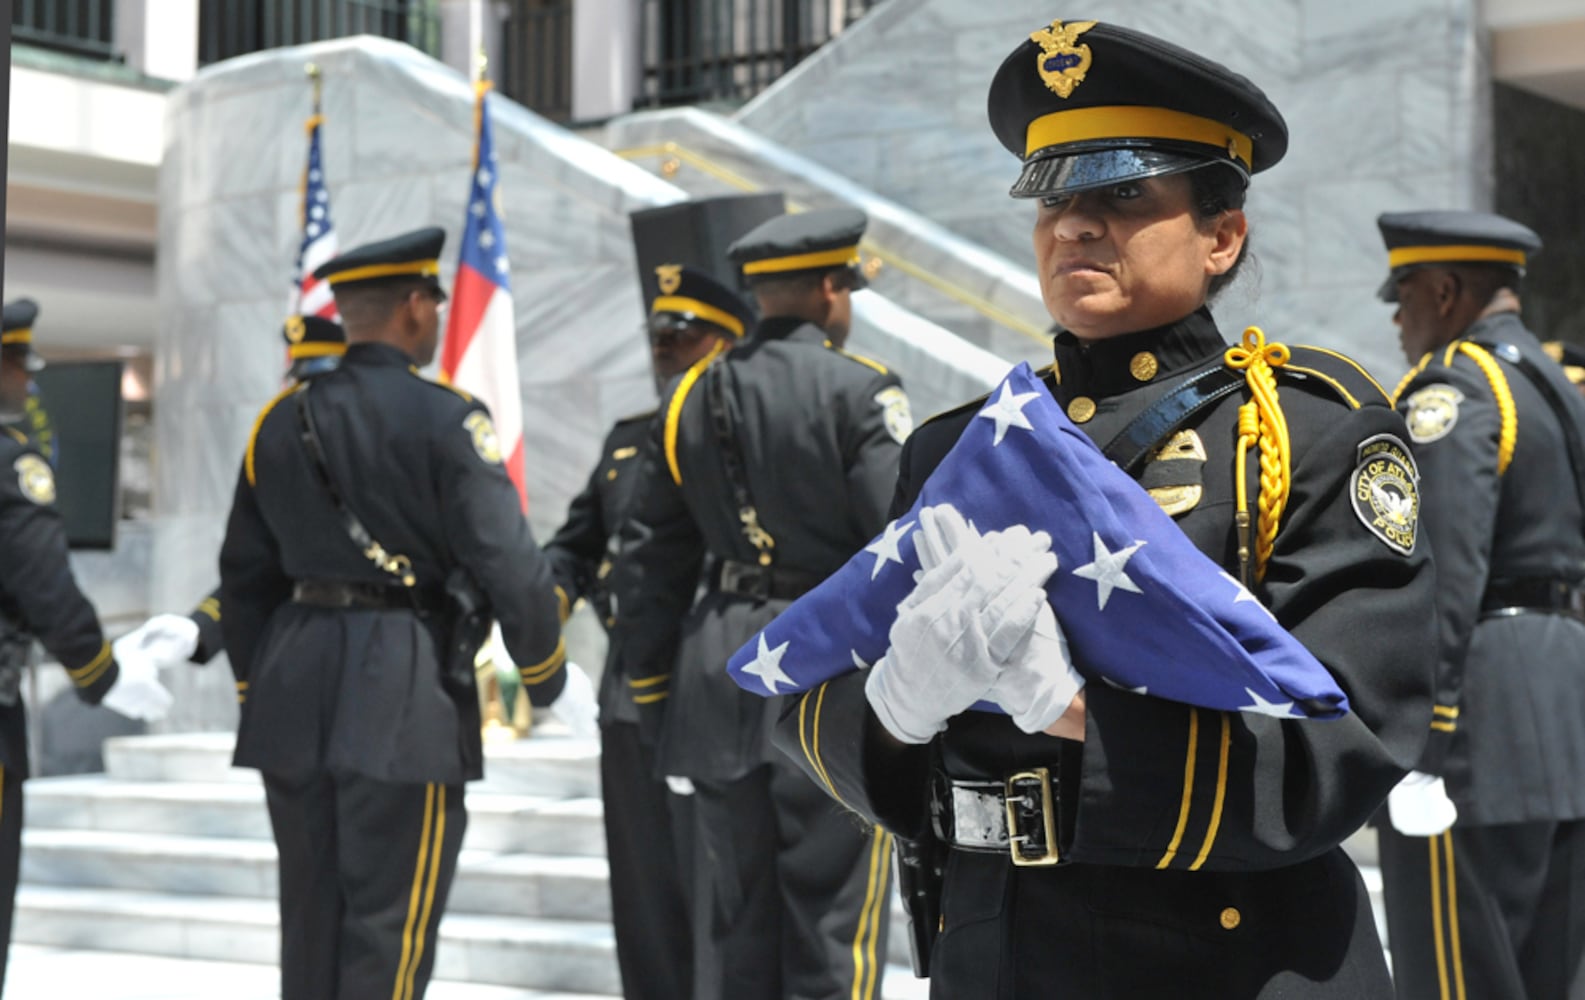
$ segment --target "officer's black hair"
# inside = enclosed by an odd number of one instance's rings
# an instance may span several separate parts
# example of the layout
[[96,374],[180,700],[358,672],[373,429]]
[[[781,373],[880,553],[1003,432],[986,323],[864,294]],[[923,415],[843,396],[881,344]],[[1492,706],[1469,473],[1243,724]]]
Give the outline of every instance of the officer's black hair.
[[373,282],[341,289],[336,292],[337,307],[343,318],[344,327],[362,330],[381,327],[413,291],[429,287],[423,279],[401,279]]
[[1458,279],[1472,299],[1484,305],[1489,302],[1501,290],[1508,290],[1519,295],[1522,275],[1516,268],[1500,264],[1458,263],[1446,267]]
[[[1208,226],[1225,211],[1244,208],[1247,190],[1247,179],[1238,171],[1229,167],[1214,164],[1189,171],[1187,175],[1191,185],[1191,194],[1195,211],[1203,227]],[[1241,271],[1245,260],[1251,255],[1250,239],[1247,234],[1239,257],[1228,271],[1211,279],[1208,291],[1208,300],[1214,300],[1221,291],[1233,282]]]

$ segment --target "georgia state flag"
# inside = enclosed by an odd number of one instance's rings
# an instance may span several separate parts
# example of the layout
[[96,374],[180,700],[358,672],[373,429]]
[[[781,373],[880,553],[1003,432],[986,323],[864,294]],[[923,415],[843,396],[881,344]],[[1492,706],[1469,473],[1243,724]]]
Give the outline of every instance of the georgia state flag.
[[1336,718],[1349,711],[1346,697],[1328,672],[1240,582],[1200,552],[1138,484],[1113,464],[1068,418],[1025,363],[1009,372],[926,483],[912,508],[827,580],[798,600],[729,659],[728,670],[740,687],[763,696],[795,693],[878,660],[889,647],[888,632],[919,568],[913,538],[922,508],[951,504],[982,533],[1018,525],[1049,533],[1059,566],[1045,588],[1068,642],[1074,665],[1081,673],[1139,693],[1210,709],[1253,712],[1284,718]]

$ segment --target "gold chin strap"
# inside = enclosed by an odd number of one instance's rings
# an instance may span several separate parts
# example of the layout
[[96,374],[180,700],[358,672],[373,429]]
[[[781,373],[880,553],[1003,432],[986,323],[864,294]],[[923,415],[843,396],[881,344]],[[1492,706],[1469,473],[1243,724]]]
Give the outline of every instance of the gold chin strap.
[[1239,446],[1236,470],[1237,495],[1236,522],[1238,527],[1241,576],[1246,585],[1250,584],[1249,561],[1250,516],[1248,510],[1246,477],[1248,448],[1258,444],[1260,451],[1260,481],[1255,542],[1254,581],[1263,579],[1291,488],[1291,449],[1286,421],[1279,402],[1275,370],[1290,361],[1290,351],[1284,344],[1267,342],[1263,330],[1253,326],[1246,329],[1241,344],[1228,349],[1223,357],[1227,367],[1244,372],[1252,398],[1239,408]]

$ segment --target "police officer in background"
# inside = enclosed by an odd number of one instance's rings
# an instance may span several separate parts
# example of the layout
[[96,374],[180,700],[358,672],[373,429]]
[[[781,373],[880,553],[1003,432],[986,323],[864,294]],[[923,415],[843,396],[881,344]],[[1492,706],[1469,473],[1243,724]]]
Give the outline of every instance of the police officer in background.
[[1542,346],[1549,357],[1561,366],[1567,379],[1580,392],[1585,396],[1585,348],[1563,341],[1546,341]]
[[[1381,1000],[1392,992],[1364,881],[1339,844],[1370,816],[1421,751],[1428,717],[1431,563],[1416,539],[1414,516],[1355,488],[1364,477],[1395,502],[1414,500],[1416,476],[1402,420],[1359,366],[1334,352],[1270,343],[1255,329],[1231,348],[1206,305],[1246,253],[1245,192],[1251,176],[1281,160],[1288,131],[1279,111],[1250,80],[1166,40],[1088,19],[1032,27],[997,69],[988,98],[990,126],[1022,164],[1010,193],[1027,200],[1043,301],[1061,326],[1045,388],[1079,430],[1136,479],[1198,549],[1240,583],[1334,675],[1351,702],[1347,716],[1325,721],[1201,708],[1083,679],[1088,664],[1038,621],[1048,597],[1035,581],[1023,641],[995,654],[985,635],[986,613],[1018,596],[1001,567],[1051,556],[1032,540],[1023,558],[1000,552],[998,566],[948,559],[919,578],[920,594],[951,580],[951,607],[903,601],[883,658],[790,701],[776,743],[844,803],[917,845],[941,837],[945,851],[905,851],[943,881],[912,894],[915,939],[928,958],[932,997],[994,1000],[1184,998],[1228,1000]],[[893,515],[902,515],[981,409],[977,402],[925,422],[904,447]],[[1125,587],[1127,552],[1105,553],[1096,534],[1096,563],[1056,569]],[[1097,613],[1090,607],[1054,607],[1055,616]],[[971,710],[988,697],[1008,714]]]
[[[843,351],[851,320],[851,293],[865,284],[855,264],[866,217],[846,208],[773,218],[737,240],[728,250],[752,289],[764,319],[742,344],[724,353],[718,347],[677,380],[653,425],[614,577],[618,612],[613,650],[647,727],[664,717],[659,754],[663,773],[693,780],[703,898],[696,899],[694,998],[846,998],[873,989],[885,951],[889,838],[841,810],[768,745],[774,704],[738,689],[724,670],[728,656],[794,599],[839,567],[881,528],[901,443],[912,425],[899,379],[879,364]],[[694,604],[695,583],[707,558],[707,592]]]
[[1500,216],[1460,210],[1385,214],[1378,220],[1392,270],[1381,297],[1394,304],[1405,358],[1414,366],[1396,392],[1422,471],[1423,522],[1437,569],[1438,640],[1435,703],[1429,743],[1413,774],[1389,801],[1390,824],[1379,829],[1393,969],[1401,999],[1459,996],[1540,1000],[1585,995],[1585,619],[1585,401],[1521,320],[1519,290],[1523,269],[1542,243],[1531,229]]
[[[217,585],[188,615],[158,614],[122,638],[157,661],[162,668],[186,662],[205,666],[222,648],[220,589]],[[286,377],[293,385],[337,367],[346,349],[346,336],[340,324],[332,320],[310,315],[292,315],[282,327],[282,337],[287,346],[290,364]]]
[[[690,996],[692,960],[689,928],[693,814],[690,798],[672,793],[656,770],[653,749],[639,737],[638,710],[617,658],[610,655],[600,686],[601,778],[614,927],[624,995],[629,1000],[673,1000]],[[602,445],[601,458],[584,489],[570,504],[566,522],[544,548],[567,601],[590,600],[608,631],[622,610],[613,606],[608,585],[620,528],[633,497],[641,452],[646,446],[654,411],[618,420]],[[657,287],[646,329],[651,365],[659,391],[706,355],[741,339],[755,321],[751,312],[738,296],[696,269],[664,264],[650,277]]]
[[430,227],[349,251],[315,271],[333,289],[349,343],[340,367],[278,394],[260,413],[245,454],[220,559],[224,637],[242,704],[235,764],[261,770],[280,860],[282,996],[291,998],[422,997],[433,968],[437,935],[466,822],[462,784],[483,774],[473,657],[493,609],[532,702],[546,706],[569,688],[551,570],[529,534],[486,407],[468,395],[419,376],[437,348],[443,291],[436,276],[444,231]]
[[[31,644],[36,639],[66,670],[80,698],[91,704],[101,704],[133,719],[155,720],[164,716],[172,699],[157,680],[157,665],[152,659],[106,642],[95,612],[72,576],[63,519],[55,505],[56,491],[52,468],[20,430],[0,426],[0,988],[3,984],[17,882],[23,807],[22,782],[28,775],[28,736],[20,685]],[[30,374],[43,366],[32,348],[32,328],[39,308],[24,298],[4,305],[0,336],[0,424],[8,425],[25,413]]]

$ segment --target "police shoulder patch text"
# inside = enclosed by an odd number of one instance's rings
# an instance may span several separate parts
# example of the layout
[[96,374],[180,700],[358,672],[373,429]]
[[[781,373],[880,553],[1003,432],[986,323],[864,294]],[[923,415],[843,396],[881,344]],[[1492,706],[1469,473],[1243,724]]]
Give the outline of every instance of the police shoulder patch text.
[[908,398],[902,387],[892,386],[879,391],[874,398],[876,403],[882,407],[884,422],[889,435],[901,445],[912,431],[914,425]]
[[19,487],[24,496],[33,502],[40,505],[53,503],[56,498],[56,489],[52,469],[39,455],[25,454],[15,460],[14,467],[18,477]]
[[1412,454],[1406,445],[1393,434],[1379,434],[1367,439],[1358,446],[1356,468],[1350,480],[1350,496],[1356,514],[1369,531],[1390,548],[1403,555],[1411,555],[1415,546],[1419,513],[1418,472]]
[[1416,443],[1429,443],[1444,437],[1456,425],[1459,414],[1459,405],[1465,398],[1459,390],[1445,383],[1438,383],[1423,387],[1408,397],[1405,418],[1412,440]]
[[498,437],[490,417],[483,412],[473,411],[464,419],[463,426],[470,434],[475,451],[483,461],[489,464],[501,464],[502,458]]

